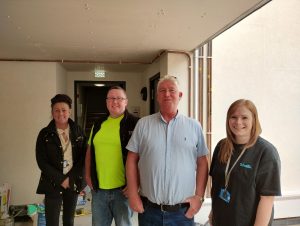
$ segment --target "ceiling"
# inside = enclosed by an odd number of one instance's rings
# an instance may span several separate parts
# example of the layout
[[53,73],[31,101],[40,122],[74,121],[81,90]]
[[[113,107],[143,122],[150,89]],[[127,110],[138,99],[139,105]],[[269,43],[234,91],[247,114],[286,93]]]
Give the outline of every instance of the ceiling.
[[118,70],[129,70],[133,67],[137,70],[142,70],[148,64],[163,50],[176,50],[189,52],[226,29],[251,12],[271,0],[150,0],[126,0],[120,1],[112,0],[108,1],[100,0],[0,0],[0,60],[63,62],[63,66],[68,70],[88,70],[93,64],[110,65],[118,65]]

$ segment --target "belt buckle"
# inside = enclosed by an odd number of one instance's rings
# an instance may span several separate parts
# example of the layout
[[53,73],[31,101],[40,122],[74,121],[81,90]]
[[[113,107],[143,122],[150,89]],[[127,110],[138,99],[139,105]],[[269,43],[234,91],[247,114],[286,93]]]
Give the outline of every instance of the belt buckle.
[[171,206],[173,205],[168,205],[160,204],[160,210],[163,212],[167,212],[171,211],[169,212],[178,211],[180,208],[180,204],[179,206],[177,205]]

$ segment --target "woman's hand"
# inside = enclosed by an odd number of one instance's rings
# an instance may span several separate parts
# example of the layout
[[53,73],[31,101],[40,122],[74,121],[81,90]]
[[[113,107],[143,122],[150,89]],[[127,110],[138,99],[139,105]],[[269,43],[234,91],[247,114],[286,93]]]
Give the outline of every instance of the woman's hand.
[[69,181],[69,177],[68,177],[62,182],[61,186],[65,189],[70,188]]

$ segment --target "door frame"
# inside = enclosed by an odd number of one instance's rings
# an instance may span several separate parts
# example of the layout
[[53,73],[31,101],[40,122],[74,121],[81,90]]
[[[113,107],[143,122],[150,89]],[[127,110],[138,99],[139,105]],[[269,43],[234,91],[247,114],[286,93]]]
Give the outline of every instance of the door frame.
[[[126,90],[126,81],[91,81],[79,80],[75,80],[74,83],[74,121],[80,125],[82,124],[78,121],[78,111],[79,97],[80,99],[82,95],[85,95],[82,92],[82,88],[95,87],[97,83],[98,84],[101,84],[106,87],[119,86]],[[99,86],[99,89],[101,89],[101,86]],[[102,97],[105,98],[107,97]]]

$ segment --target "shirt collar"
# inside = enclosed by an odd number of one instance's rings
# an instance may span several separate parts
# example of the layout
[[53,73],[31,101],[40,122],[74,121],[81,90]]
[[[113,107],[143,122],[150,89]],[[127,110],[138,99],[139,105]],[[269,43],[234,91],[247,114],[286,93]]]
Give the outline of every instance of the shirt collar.
[[[177,112],[174,118],[171,119],[171,121],[175,120],[181,115],[177,109]],[[166,122],[162,115],[160,111],[158,113],[159,118],[163,121]]]
[[57,128],[58,135],[59,133],[61,136],[62,133],[69,134],[69,126],[65,129],[61,129]]

